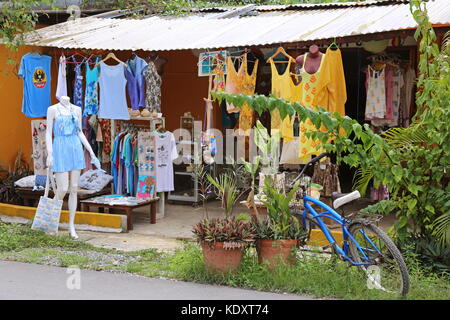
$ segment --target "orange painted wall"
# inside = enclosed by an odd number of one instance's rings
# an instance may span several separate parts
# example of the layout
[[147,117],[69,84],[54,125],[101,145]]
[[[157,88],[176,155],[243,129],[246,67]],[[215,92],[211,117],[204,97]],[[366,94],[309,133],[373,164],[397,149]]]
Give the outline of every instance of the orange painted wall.
[[186,112],[190,111],[196,120],[204,120],[205,103],[203,98],[207,97],[208,91],[208,77],[198,77],[198,72],[197,68],[198,58],[192,54],[190,50],[186,51],[174,51],[162,54],[168,61],[163,79],[162,92],[162,111],[166,118],[166,125],[169,130],[173,130],[180,127],[180,117]]
[[[23,151],[24,159],[30,164],[32,148],[31,131],[31,119],[26,117],[21,111],[23,91],[23,80],[17,76],[18,69],[21,57],[31,49],[22,47],[18,52],[11,52],[2,45],[0,47],[0,81],[0,102],[2,106],[1,110],[0,123],[1,132],[0,139],[0,166],[6,170],[13,170],[13,166],[15,158],[19,150]],[[5,62],[9,59],[15,60],[16,64],[10,66]]]

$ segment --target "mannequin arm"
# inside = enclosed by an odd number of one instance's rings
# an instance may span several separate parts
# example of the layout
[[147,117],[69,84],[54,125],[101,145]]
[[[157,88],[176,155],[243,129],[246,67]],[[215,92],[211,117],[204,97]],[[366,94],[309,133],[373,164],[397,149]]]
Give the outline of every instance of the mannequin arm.
[[92,160],[90,161],[98,168],[96,169],[101,169],[101,167],[100,163],[92,149],[91,145],[90,145],[85,136],[82,130],[82,119],[81,108],[77,108],[78,120],[78,128],[79,128],[78,132],[78,136],[81,142],[90,155]]
[[304,54],[300,55],[296,58],[296,63],[302,66],[303,66],[304,56]]
[[53,152],[52,145],[52,134],[53,124],[55,113],[55,112],[52,108],[48,108],[47,113],[47,117],[46,138],[47,158],[46,164],[48,168],[54,167],[53,166],[53,161],[52,150]]

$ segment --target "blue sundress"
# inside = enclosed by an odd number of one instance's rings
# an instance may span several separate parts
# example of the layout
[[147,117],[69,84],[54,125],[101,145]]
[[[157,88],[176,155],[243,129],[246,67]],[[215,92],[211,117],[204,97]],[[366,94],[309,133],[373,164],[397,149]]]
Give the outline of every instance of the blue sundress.
[[81,170],[85,168],[85,160],[82,143],[78,135],[79,128],[78,125],[78,116],[72,112],[70,115],[66,115],[62,114],[58,111],[53,124],[54,139],[53,142],[53,172],[66,172],[76,170]]

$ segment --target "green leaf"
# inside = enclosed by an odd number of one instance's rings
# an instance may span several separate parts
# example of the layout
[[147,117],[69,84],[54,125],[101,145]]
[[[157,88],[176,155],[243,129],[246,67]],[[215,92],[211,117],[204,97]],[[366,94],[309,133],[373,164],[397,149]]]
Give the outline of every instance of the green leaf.
[[362,132],[362,128],[360,124],[358,123],[354,123],[352,126],[353,130],[355,133],[355,134],[358,138],[360,137]]
[[429,204],[425,206],[425,209],[429,212],[433,214],[435,214],[435,208],[430,204]]
[[415,207],[417,203],[417,200],[414,198],[413,198],[409,200],[408,201],[407,203],[408,209],[412,211]]
[[402,179],[403,175],[403,168],[397,165],[391,167],[391,171],[394,175],[395,180],[398,182]]

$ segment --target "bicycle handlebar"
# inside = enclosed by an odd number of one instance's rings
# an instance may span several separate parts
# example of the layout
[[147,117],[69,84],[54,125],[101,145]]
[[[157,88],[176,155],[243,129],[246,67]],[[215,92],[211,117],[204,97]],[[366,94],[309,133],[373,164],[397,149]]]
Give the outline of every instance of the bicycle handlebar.
[[317,156],[312,159],[307,163],[305,165],[299,175],[295,178],[291,184],[291,188],[294,185],[297,180],[301,178],[304,173],[305,170],[311,165],[317,162],[323,158],[327,156],[330,156],[330,154],[326,152],[325,152]]

